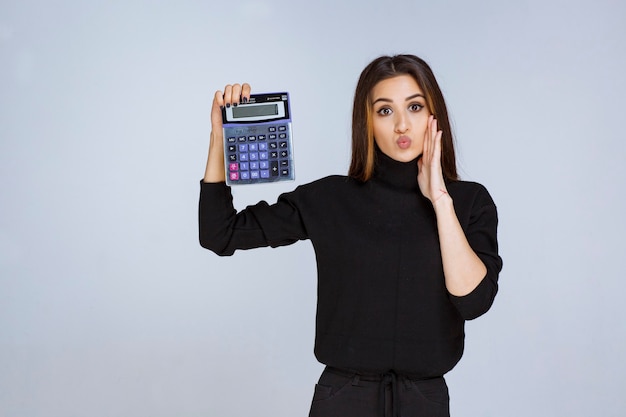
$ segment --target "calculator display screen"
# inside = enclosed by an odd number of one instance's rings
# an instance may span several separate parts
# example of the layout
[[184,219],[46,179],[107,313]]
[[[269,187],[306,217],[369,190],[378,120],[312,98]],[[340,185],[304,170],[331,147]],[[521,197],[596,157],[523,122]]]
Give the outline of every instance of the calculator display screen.
[[232,110],[233,118],[259,117],[260,116],[271,116],[278,115],[278,104],[269,104],[267,105],[243,106],[233,107]]

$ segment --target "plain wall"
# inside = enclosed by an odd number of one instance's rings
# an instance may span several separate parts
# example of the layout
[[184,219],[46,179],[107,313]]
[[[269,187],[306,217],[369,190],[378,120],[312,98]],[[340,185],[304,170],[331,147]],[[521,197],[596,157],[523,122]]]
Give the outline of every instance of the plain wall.
[[224,259],[200,248],[197,237],[197,199],[207,154],[211,97],[227,83],[248,81],[257,92],[283,90],[291,92],[297,181],[235,188],[237,208],[264,199],[273,202],[280,193],[328,174],[345,174],[348,168],[351,101],[359,72],[380,54],[413,53],[429,61],[439,80],[454,121],[461,176],[485,184],[499,206],[499,237],[504,264],[499,295],[490,313],[467,325],[466,356],[448,376],[453,416],[619,417],[626,413],[626,328],[624,320],[625,146],[623,127],[626,62],[626,4],[616,1],[411,1],[379,2],[345,1],[115,1],[103,2],[26,0],[0,3],[0,416],[7,417],[306,416],[321,367],[313,355],[316,278],[313,252],[309,241],[282,248],[241,252]]

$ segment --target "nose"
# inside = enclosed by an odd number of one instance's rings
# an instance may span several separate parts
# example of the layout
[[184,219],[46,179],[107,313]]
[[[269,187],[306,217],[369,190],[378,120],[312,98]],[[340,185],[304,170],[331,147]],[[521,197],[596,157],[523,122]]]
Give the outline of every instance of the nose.
[[406,115],[401,112],[397,113],[396,112],[395,124],[394,129],[396,133],[402,134],[406,133],[409,129],[410,127],[408,119]]

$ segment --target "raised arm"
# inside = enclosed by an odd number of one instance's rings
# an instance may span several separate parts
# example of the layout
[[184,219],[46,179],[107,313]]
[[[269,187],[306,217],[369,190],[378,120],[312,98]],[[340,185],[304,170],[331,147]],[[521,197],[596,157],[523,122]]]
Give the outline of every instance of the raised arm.
[[248,249],[266,246],[276,247],[291,244],[308,236],[297,207],[297,192],[283,194],[277,203],[270,206],[264,200],[237,213],[233,205],[233,199],[230,187],[225,184],[224,141],[222,119],[222,108],[249,102],[251,88],[248,83],[225,85],[224,91],[217,91],[214,95],[211,112],[211,128],[209,152],[204,178],[201,182],[201,189],[199,205],[199,239],[202,246],[220,255],[232,255],[236,249]]
[[483,262],[471,247],[455,212],[453,201],[448,192],[443,177],[441,167],[441,131],[437,130],[436,120],[431,116],[427,130],[425,134],[423,156],[418,162],[419,171],[418,180],[421,192],[432,202],[436,214],[438,231],[446,286],[449,293],[457,297],[467,296],[479,285],[486,275],[487,269]]
[[225,181],[224,142],[223,137],[222,114],[222,107],[236,106],[240,103],[244,103],[249,100],[251,88],[248,83],[241,84],[226,85],[223,91],[216,91],[213,100],[211,112],[211,127],[209,151],[204,178],[204,183],[216,183]]

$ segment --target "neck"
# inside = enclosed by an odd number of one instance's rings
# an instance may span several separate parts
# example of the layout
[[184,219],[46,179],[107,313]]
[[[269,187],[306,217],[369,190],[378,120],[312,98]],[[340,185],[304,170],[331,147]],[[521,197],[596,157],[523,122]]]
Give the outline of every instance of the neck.
[[403,162],[397,161],[388,156],[378,149],[376,151],[376,161],[375,170],[373,178],[374,179],[394,188],[409,190],[413,191],[418,189],[417,177],[418,171],[417,162],[417,158],[408,162]]

